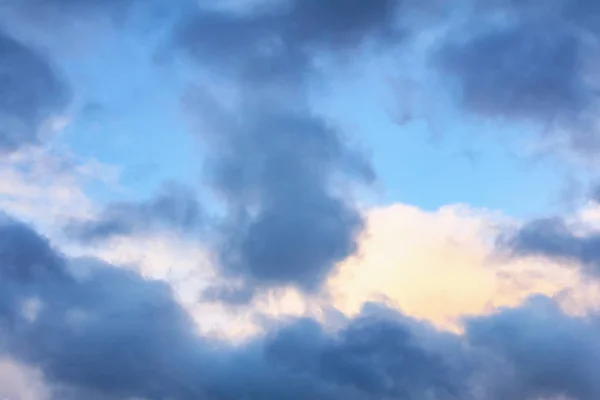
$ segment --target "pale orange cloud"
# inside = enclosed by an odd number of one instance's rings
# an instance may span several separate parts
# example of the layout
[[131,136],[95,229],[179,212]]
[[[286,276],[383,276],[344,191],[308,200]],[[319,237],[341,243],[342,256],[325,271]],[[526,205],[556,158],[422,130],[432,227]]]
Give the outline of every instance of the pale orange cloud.
[[501,215],[462,206],[447,206],[433,212],[428,212],[412,206],[398,204],[367,212],[368,227],[361,244],[360,253],[340,265],[339,272],[329,281],[329,287],[335,301],[336,306],[348,314],[357,313],[364,302],[384,298],[409,315],[428,320],[441,327],[458,330],[461,316],[486,313],[497,307],[517,305],[532,294],[565,295],[582,285],[576,270],[561,267],[543,260],[511,260],[494,257],[494,244],[500,223],[511,223]]

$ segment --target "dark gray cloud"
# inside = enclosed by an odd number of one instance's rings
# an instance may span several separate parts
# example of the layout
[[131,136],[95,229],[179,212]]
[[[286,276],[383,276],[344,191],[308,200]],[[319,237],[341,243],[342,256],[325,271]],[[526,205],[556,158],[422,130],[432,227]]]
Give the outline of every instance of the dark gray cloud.
[[351,202],[335,191],[332,184],[335,180],[346,179],[360,183],[368,183],[374,178],[369,164],[349,147],[340,133],[321,119],[305,112],[282,109],[269,105],[256,111],[251,105],[237,117],[223,116],[222,121],[229,121],[214,130],[205,130],[205,138],[210,147],[208,166],[210,178],[215,191],[227,201],[229,212],[228,218],[224,221],[219,250],[224,271],[234,276],[246,278],[252,286],[292,284],[306,290],[316,290],[335,263],[344,259],[355,251],[357,236],[362,228],[362,218]]
[[585,318],[578,318],[566,315],[553,301],[544,297],[535,297],[519,308],[503,310],[489,316],[480,317],[470,320],[466,326],[466,335],[470,344],[487,350],[500,357],[506,364],[498,364],[499,368],[494,373],[497,378],[505,373],[505,380],[499,380],[490,388],[492,399],[502,399],[529,400],[545,398],[566,398],[580,400],[590,400],[598,398],[600,394],[600,385],[593,371],[600,367],[600,342],[597,337],[598,327],[597,321]]
[[70,98],[70,91],[66,83],[43,54],[16,39],[0,28],[0,58],[2,62],[0,68],[0,153],[11,152],[23,147],[39,144],[42,124],[52,117],[58,115],[65,110]]
[[161,229],[166,229],[186,233],[198,233],[205,223],[204,213],[195,193],[189,188],[179,184],[171,183],[164,185],[153,198],[140,202],[120,202],[108,204],[95,219],[83,221],[73,221],[66,226],[66,233],[73,238],[88,243],[102,241],[118,236],[126,236],[141,233],[146,233]]
[[[228,215],[224,222],[218,251],[223,269],[227,276],[245,279],[247,287],[232,292],[229,287],[218,287],[206,294],[212,299],[219,293],[231,301],[250,297],[256,287],[294,285],[306,291],[316,291],[333,266],[354,252],[363,221],[351,202],[333,189],[333,182],[370,183],[374,178],[368,162],[349,146],[343,135],[307,107],[307,89],[319,58],[356,55],[365,44],[395,43],[400,34],[395,23],[400,2],[395,0],[359,1],[321,0],[281,2],[267,7],[251,7],[243,11],[199,9],[183,20],[174,36],[175,47],[199,68],[207,68],[213,73],[231,80],[240,92],[241,104],[234,112],[220,117],[220,123],[201,131],[209,149],[209,173],[213,187],[228,203]],[[207,111],[197,111],[208,103],[204,102],[191,109],[203,118]]]
[[[441,356],[426,348],[402,320],[366,315],[350,323],[338,334],[327,333],[313,320],[291,321],[240,347],[214,346],[195,334],[194,326],[187,314],[176,302],[166,284],[145,279],[133,272],[92,260],[69,260],[57,253],[46,240],[19,222],[7,220],[0,227],[0,289],[0,330],[5,354],[42,369],[45,378],[51,384],[70,387],[109,398],[122,399],[130,397],[188,399],[217,398],[242,399],[286,398],[299,399],[335,399],[345,396],[352,399],[372,399],[401,394],[415,399],[432,390],[445,398],[458,387]],[[39,300],[39,309],[33,316],[21,312],[22,302],[29,299]]]
[[204,9],[192,14],[182,23],[175,36],[175,45],[206,67],[213,67],[220,73],[234,73],[251,80],[288,83],[302,78],[311,71],[316,57],[342,53],[356,49],[369,42],[377,44],[396,41],[401,34],[398,30],[396,20],[400,0],[375,0],[367,2],[360,0],[330,0],[326,1],[312,0],[294,0],[275,3],[267,7],[254,7],[243,12]]
[[[2,350],[7,355],[42,368],[45,378],[54,383],[70,385],[117,398],[136,396],[160,398],[172,395],[178,398],[192,398],[190,389],[185,387],[181,380],[190,382],[191,376],[179,373],[179,369],[192,371],[187,363],[193,349],[188,348],[197,341],[187,314],[174,302],[167,284],[146,280],[133,272],[113,267],[91,260],[68,260],[55,251],[46,240],[26,226],[14,221],[4,221],[0,229],[0,272],[2,276],[1,289],[0,315],[3,343]],[[39,309],[33,316],[22,313],[23,302],[34,299],[39,302]]]
[[503,249],[507,249],[518,256],[540,256],[565,261],[574,262],[582,266],[584,271],[595,276],[600,275],[600,233],[590,233],[583,235],[579,235],[572,231],[561,217],[540,219],[529,222],[515,232],[508,234],[502,239],[500,244]]
[[540,21],[539,25],[518,25],[492,29],[468,39],[466,43],[447,45],[442,56],[445,68],[458,76],[462,84],[465,105],[470,109],[489,116],[501,116],[508,115],[520,118],[538,118],[549,121],[566,113],[571,115],[582,109],[592,98],[581,76],[580,44],[575,35],[555,29],[551,29]]
[[[416,398],[497,400],[503,399],[530,400],[564,395],[576,400],[598,399],[600,388],[594,372],[600,365],[600,341],[597,337],[597,320],[566,315],[548,298],[534,298],[522,306],[466,320],[464,336],[438,332],[432,327],[379,305],[368,305],[359,316],[343,321],[338,329],[332,331],[311,318],[282,321],[266,327],[266,332],[243,344],[234,346],[213,342],[198,335],[186,311],[179,306],[166,283],[146,279],[131,270],[111,266],[97,260],[70,259],[60,254],[47,240],[20,222],[4,218],[0,223],[0,349],[3,354],[40,369],[50,387],[57,390],[56,398],[125,399],[129,398],[214,399],[347,399],[366,400],[402,398]],[[40,304],[35,313],[24,312],[23,303],[34,298]]]
[[589,67],[598,60],[598,51],[593,42],[600,32],[594,22],[598,6],[592,1],[536,1],[517,2],[500,0],[476,6],[472,21],[457,35],[449,35],[434,58],[437,66],[457,82],[460,89],[464,107],[469,111],[486,117],[539,124],[542,138],[565,144],[575,150],[593,156],[600,144],[598,130],[594,118],[598,105],[598,84],[590,73]]

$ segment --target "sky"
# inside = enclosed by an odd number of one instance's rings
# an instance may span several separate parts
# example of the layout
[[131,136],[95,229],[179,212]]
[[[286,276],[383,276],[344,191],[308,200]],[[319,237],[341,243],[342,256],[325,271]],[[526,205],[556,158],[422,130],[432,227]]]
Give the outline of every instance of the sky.
[[600,109],[600,5],[590,0],[333,0],[3,0],[0,5],[0,398],[15,400],[251,400],[277,399],[354,400],[597,400],[600,395],[595,372],[600,365],[600,124],[595,116]]

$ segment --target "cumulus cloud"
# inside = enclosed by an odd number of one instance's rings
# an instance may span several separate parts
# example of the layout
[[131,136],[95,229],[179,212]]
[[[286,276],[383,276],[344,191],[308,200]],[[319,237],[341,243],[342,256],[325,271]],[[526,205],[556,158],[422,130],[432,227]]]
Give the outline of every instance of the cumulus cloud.
[[[362,219],[348,195],[335,190],[334,183],[341,179],[349,185],[370,183],[375,178],[368,161],[350,145],[347,138],[308,105],[308,87],[319,59],[354,54],[370,42],[392,41],[398,38],[396,22],[398,1],[378,0],[373,2],[351,1],[296,1],[250,7],[244,10],[200,8],[183,20],[174,33],[173,46],[200,70],[208,70],[210,75],[228,79],[238,94],[229,109],[216,118],[217,122],[200,132],[210,149],[208,165],[210,179],[214,189],[229,204],[218,248],[224,273],[243,280],[242,288],[218,287],[208,293],[209,297],[221,296],[237,301],[252,297],[256,288],[292,285],[309,292],[317,290],[336,263],[353,253],[356,247],[356,238],[362,227]],[[215,105],[196,99],[190,108],[192,115],[215,120]]]

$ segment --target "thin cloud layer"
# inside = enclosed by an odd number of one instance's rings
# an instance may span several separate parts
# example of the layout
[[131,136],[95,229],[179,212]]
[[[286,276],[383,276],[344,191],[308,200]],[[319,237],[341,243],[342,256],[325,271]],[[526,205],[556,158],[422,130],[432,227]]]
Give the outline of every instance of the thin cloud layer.
[[158,230],[170,230],[184,234],[198,232],[203,227],[205,220],[202,208],[198,201],[196,193],[189,188],[178,184],[165,184],[153,198],[140,202],[122,202],[112,203],[105,207],[95,219],[83,221],[74,221],[68,224],[65,229],[67,234],[77,240],[87,243],[102,242],[118,236],[127,236],[148,233]]

